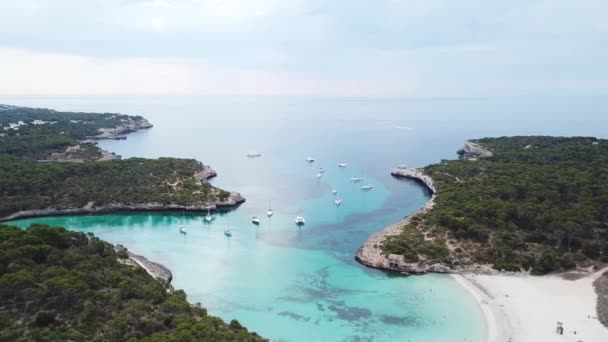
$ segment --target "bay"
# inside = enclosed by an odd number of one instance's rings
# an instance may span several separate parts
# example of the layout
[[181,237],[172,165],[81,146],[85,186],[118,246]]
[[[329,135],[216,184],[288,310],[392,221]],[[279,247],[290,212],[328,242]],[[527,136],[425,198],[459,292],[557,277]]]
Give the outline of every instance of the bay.
[[[608,120],[606,100],[588,96],[572,98],[548,97],[539,98],[445,99],[285,98],[259,97],[55,98],[7,98],[0,102],[67,110],[113,112],[143,115],[156,127],[131,134],[126,141],[101,141],[100,145],[125,157],[174,157],[195,158],[211,165],[219,174],[213,185],[242,193],[248,201],[234,211],[216,216],[211,224],[203,222],[201,216],[178,213],[122,214],[39,218],[13,222],[22,226],[38,222],[89,232],[168,266],[174,273],[174,286],[185,290],[191,302],[200,302],[213,314],[228,320],[237,319],[248,328],[274,340],[295,341],[482,341],[485,333],[484,319],[475,301],[448,276],[436,275],[401,277],[363,267],[353,260],[353,255],[368,236],[421,207],[429,197],[416,183],[391,178],[388,168],[403,163],[417,167],[453,157],[466,138],[529,134],[602,136]],[[294,222],[295,215],[306,216],[306,225],[299,229]],[[333,188],[344,202],[338,207],[333,204]],[[252,149],[263,154],[260,158],[248,158],[244,155]],[[254,214],[263,219],[259,227],[249,221]],[[364,177],[362,184],[354,184],[348,180],[354,176]],[[233,236],[229,239],[222,234],[225,227],[232,228]],[[372,191],[361,191],[360,186],[369,183],[375,186]],[[264,214],[270,205],[276,214],[270,219]],[[320,180],[315,176],[319,167],[326,169]],[[178,226],[188,227],[188,234],[179,234]],[[305,161],[307,155],[317,159],[311,164]],[[340,162],[349,163],[348,168],[337,168]]]

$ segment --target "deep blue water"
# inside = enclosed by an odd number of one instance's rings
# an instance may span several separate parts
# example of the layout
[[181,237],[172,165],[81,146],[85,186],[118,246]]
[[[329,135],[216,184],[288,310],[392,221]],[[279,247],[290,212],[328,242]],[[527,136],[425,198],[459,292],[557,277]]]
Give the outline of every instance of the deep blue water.
[[[435,275],[400,277],[365,268],[353,261],[353,255],[369,235],[421,207],[429,196],[414,182],[394,179],[388,173],[389,167],[404,163],[417,167],[453,157],[465,139],[476,137],[533,134],[606,136],[608,102],[596,97],[467,99],[351,99],[217,97],[205,98],[0,98],[0,103],[47,107],[63,110],[114,112],[143,115],[156,126],[152,129],[131,134],[126,141],[103,141],[100,145],[127,158],[133,156],[154,158],[164,156],[195,158],[211,165],[219,174],[214,185],[243,193],[248,201],[236,210],[216,217],[212,224],[203,223],[200,216],[173,214],[134,214],[63,217],[24,220],[17,223],[43,222],[91,232],[111,242],[124,244],[130,249],[169,266],[174,273],[174,285],[185,290],[192,302],[201,302],[210,312],[228,320],[236,318],[249,328],[275,340],[298,341],[320,340],[329,341],[482,341],[485,333],[483,318],[475,302],[450,277]],[[374,185],[373,191],[365,192],[348,180],[355,175]],[[292,220],[299,214],[306,216],[307,224],[299,230]],[[344,201],[339,208],[333,204],[332,187]],[[251,150],[262,152],[262,158],[248,159],[244,155]],[[257,228],[249,222],[252,215],[261,216],[262,224]],[[234,237],[226,238],[221,231],[228,226],[232,227]],[[321,180],[314,177],[319,166],[327,170]],[[276,214],[269,220],[264,214],[270,204]],[[178,234],[180,224],[188,227],[188,235]],[[308,155],[318,159],[313,165],[304,161]],[[349,168],[339,169],[337,163],[348,162]]]

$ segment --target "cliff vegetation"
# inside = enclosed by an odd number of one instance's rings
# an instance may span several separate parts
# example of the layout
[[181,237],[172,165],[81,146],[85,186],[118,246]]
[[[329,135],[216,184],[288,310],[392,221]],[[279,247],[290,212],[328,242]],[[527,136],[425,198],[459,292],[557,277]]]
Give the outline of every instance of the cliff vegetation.
[[608,261],[608,156],[608,141],[582,137],[569,138],[533,136],[518,137],[486,138],[472,141],[492,152],[478,158],[474,156],[443,162],[425,167],[424,172],[432,177],[437,191],[434,208],[427,213],[415,216],[399,235],[388,237],[382,245],[383,253],[401,255],[406,262],[440,263],[455,268],[476,264],[488,264],[499,270],[531,270],[535,275]]

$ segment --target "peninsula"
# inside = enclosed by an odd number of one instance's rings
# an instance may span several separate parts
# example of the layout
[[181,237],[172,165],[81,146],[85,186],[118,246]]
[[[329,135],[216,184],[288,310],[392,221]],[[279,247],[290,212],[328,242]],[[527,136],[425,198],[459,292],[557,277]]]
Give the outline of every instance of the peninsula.
[[245,201],[239,193],[226,191],[212,186],[206,181],[217,174],[210,167],[192,159],[164,158],[154,159],[132,158],[124,160],[119,156],[99,148],[95,141],[99,139],[125,139],[127,133],[153,127],[144,117],[110,113],[105,114],[61,112],[53,110],[0,105],[0,213],[0,222],[27,217],[125,211],[156,211],[179,210],[195,211],[229,209]]
[[487,138],[467,142],[459,152],[460,159],[441,162],[421,169],[395,168],[391,172],[394,176],[414,179],[428,189],[431,195],[426,205],[418,211],[369,238],[354,257],[366,266],[409,274],[420,274],[429,272],[450,273],[479,300],[488,322],[488,341],[533,340],[554,341],[557,321],[564,328],[566,341],[608,339],[608,321],[606,317],[608,292],[605,285],[608,281],[608,199],[608,141],[583,137],[568,138],[534,136],[520,137]]
[[[189,305],[184,292],[171,287],[172,274],[166,267],[130,252],[120,245],[113,246],[89,234],[68,231],[63,228],[34,224],[25,230],[0,224],[0,322],[0,334],[5,340],[70,341],[88,340],[137,341],[197,340],[220,341],[264,341],[258,334],[249,332],[234,319],[228,324],[210,315],[199,304]],[[26,217],[137,210],[217,210],[236,206],[245,200],[240,194],[219,189],[210,185],[207,180],[218,175],[210,167],[192,159],[163,158],[155,159],[131,158],[124,160],[119,156],[100,149],[94,141],[100,139],[126,139],[125,134],[152,126],[144,117],[112,114],[58,112],[51,110],[0,105],[0,222]]]
[[133,268],[126,264],[129,256],[124,250],[116,252],[112,245],[88,234],[42,225],[32,225],[26,230],[0,225],[0,298],[2,302],[0,309],[0,334],[3,340],[12,341],[238,341],[264,341],[260,336],[247,330],[236,319],[227,324],[217,317],[208,315],[206,310],[198,304],[190,305],[183,290],[172,290],[165,282],[157,281],[145,272],[151,263],[135,259],[142,267]]
[[433,193],[425,208],[370,239],[357,254],[358,261],[373,267],[389,268],[406,273],[477,271],[528,271],[536,275],[579,268],[597,267],[608,261],[608,189],[604,185],[608,180],[608,141],[593,138],[507,137],[481,139],[467,143],[460,152],[460,159],[441,162],[421,169],[396,168],[392,170],[392,175],[416,179]]

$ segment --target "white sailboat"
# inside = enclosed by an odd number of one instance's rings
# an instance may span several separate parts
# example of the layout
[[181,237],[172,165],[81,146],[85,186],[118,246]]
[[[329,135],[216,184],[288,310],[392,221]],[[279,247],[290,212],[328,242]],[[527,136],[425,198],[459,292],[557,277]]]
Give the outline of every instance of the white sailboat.
[[335,189],[333,189],[332,192],[333,195],[336,195],[337,194],[337,190]]
[[314,158],[309,156],[309,157],[306,158],[306,161],[310,163],[314,162],[315,160]]
[[224,231],[224,235],[229,237],[232,236],[232,233],[230,229],[229,228],[225,228]]
[[339,163],[338,166],[341,168],[345,168],[349,165],[347,163],[341,162],[343,163]]
[[342,200],[340,198],[336,198],[334,201],[335,205],[338,206],[342,203]]
[[[187,228],[183,225],[179,227],[179,232],[182,234],[186,234],[187,230]],[[184,207],[183,212],[182,219],[185,220],[185,209]]]
[[269,201],[269,206],[267,211],[266,213],[267,217],[272,217],[274,213],[272,208],[270,204],[270,203]]
[[319,173],[323,173],[326,171],[322,168],[319,168],[318,171]]
[[210,222],[214,219],[213,218],[210,214],[210,208],[208,207],[207,213],[204,217],[204,221],[206,222]]
[[357,183],[361,181],[361,178],[355,176],[350,179],[353,183]]
[[246,156],[250,158],[261,157],[261,153],[252,151],[246,154]]
[[320,172],[319,171],[316,175],[316,178],[318,178],[322,177],[322,173]]
[[[374,187],[372,185],[368,183],[368,184],[365,185],[361,187],[361,190],[370,190]],[[364,172],[364,177],[366,177],[366,172]]]
[[298,225],[303,225],[305,222],[305,220],[303,216],[297,216],[295,219],[295,223]]
[[253,224],[258,225],[260,224],[260,220],[257,216],[253,216],[251,221],[252,221]]

